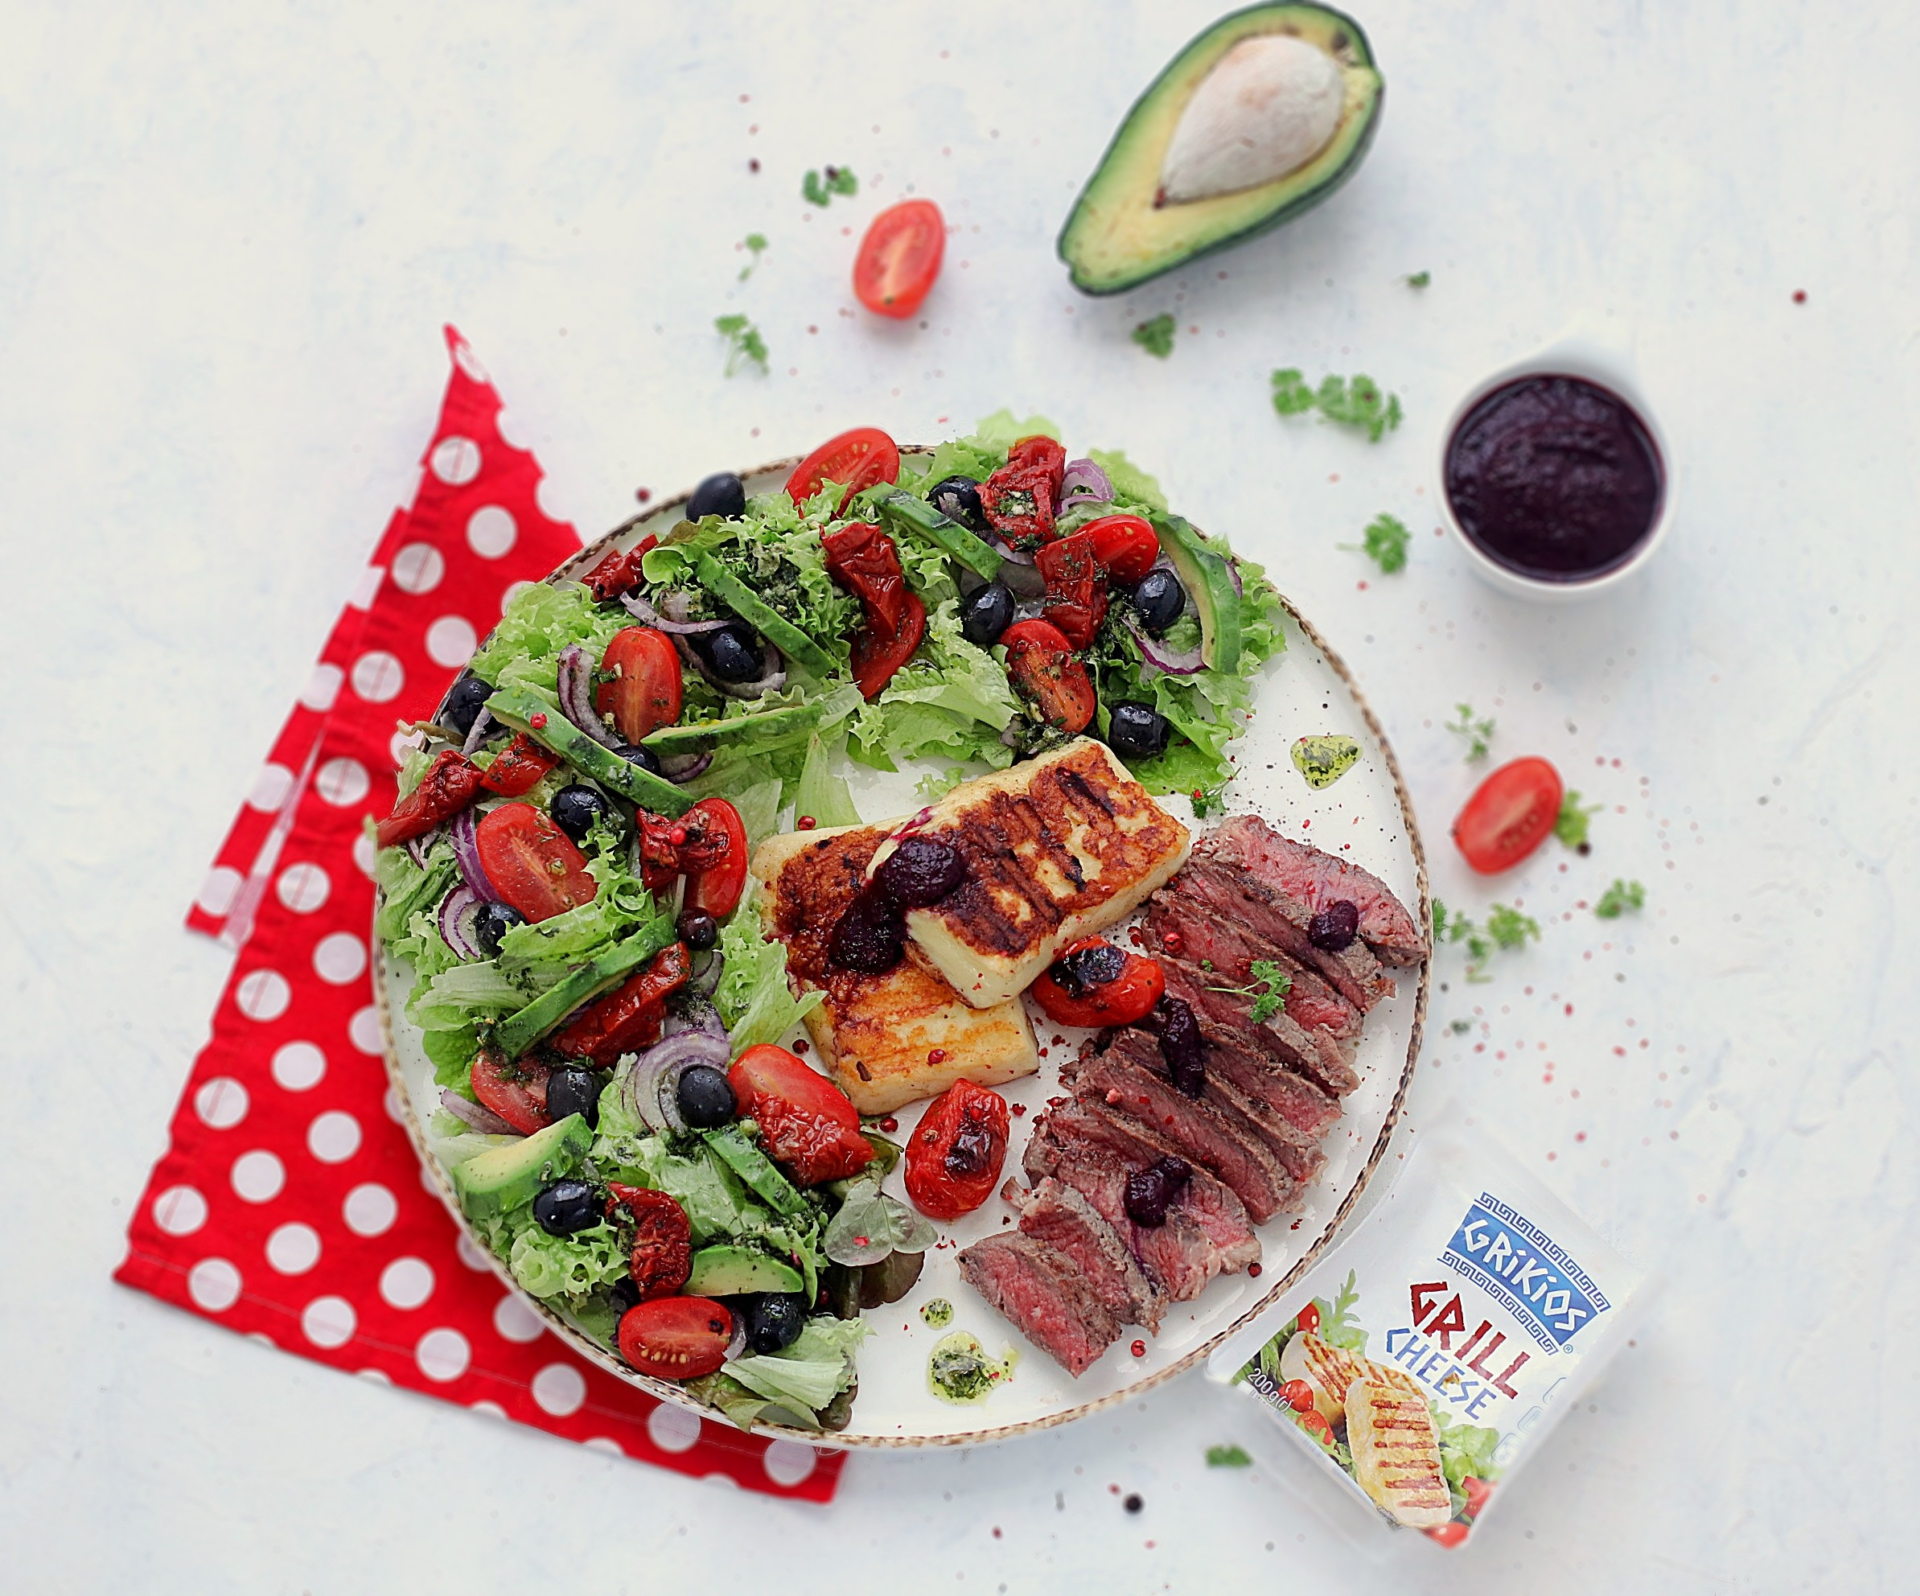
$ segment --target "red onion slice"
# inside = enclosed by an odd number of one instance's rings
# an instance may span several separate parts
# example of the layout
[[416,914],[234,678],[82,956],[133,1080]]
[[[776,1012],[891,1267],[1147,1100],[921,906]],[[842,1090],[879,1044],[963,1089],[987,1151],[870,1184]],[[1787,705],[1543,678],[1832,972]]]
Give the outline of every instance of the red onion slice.
[[717,1010],[704,994],[695,992],[690,987],[670,1001],[668,1014],[663,1026],[662,1039],[690,1032],[704,1034],[724,1043],[727,1039],[726,1029]]
[[560,654],[557,681],[561,710],[571,723],[605,747],[614,748],[620,746],[620,740],[608,727],[594,707],[590,688],[592,668],[585,652],[578,644],[571,644]]
[[995,532],[986,539],[1003,557],[997,580],[1017,595],[1032,598],[1042,596],[1045,591],[1045,580],[1037,570],[1034,553],[1015,549]]
[[419,837],[408,840],[403,845],[416,866],[424,870],[427,866],[428,857],[432,849],[446,832],[446,827],[437,827]]
[[475,1132],[490,1135],[518,1135],[510,1124],[484,1107],[461,1096],[450,1089],[444,1087],[440,1093],[441,1105]]
[[724,1355],[726,1362],[730,1363],[744,1356],[748,1349],[748,1328],[746,1316],[742,1311],[731,1310],[732,1316],[733,1332]]
[[1243,583],[1237,559],[1229,558],[1227,562],[1231,579],[1238,597],[1244,597]]
[[478,899],[488,902],[501,901],[498,893],[487,876],[477,849],[477,819],[475,810],[469,807],[455,816],[449,824],[448,833],[462,881]]
[[669,757],[660,760],[661,775],[667,780],[679,785],[699,777],[711,764],[714,756],[711,751]]
[[684,637],[676,635],[673,640],[683,659],[706,682],[724,695],[740,699],[756,699],[785,686],[787,677],[782,656],[773,644],[763,639],[762,675],[753,681],[741,683],[724,681],[713,671]]
[[1057,500],[1058,509],[1065,510],[1079,505],[1097,503],[1111,503],[1114,498],[1114,490],[1107,473],[1090,459],[1080,458],[1069,462],[1066,466]]
[[474,936],[475,921],[484,900],[462,883],[452,888],[440,904],[438,922],[440,933],[450,949],[462,960],[479,960],[485,957]]
[[462,755],[470,755],[477,751],[493,726],[493,718],[488,710],[482,705],[461,748]]
[[[725,960],[723,955],[716,949],[696,956],[694,971],[686,989],[693,995],[709,1000],[716,991],[724,969]],[[725,1034],[723,1026],[720,1034]]]
[[1166,674],[1184,676],[1198,673],[1205,668],[1201,649],[1198,645],[1187,651],[1176,651],[1148,635],[1130,611],[1122,611],[1122,621],[1140,651],[1144,662],[1155,671]]
[[623,605],[640,623],[668,634],[695,635],[714,632],[733,624],[730,619],[724,618],[696,622],[672,619],[664,615],[637,593],[622,598]]
[[638,1057],[623,1086],[625,1104],[629,1111],[658,1133],[684,1133],[688,1128],[679,1113],[677,1096],[680,1074],[699,1063],[724,1069],[730,1055],[730,1043],[699,1030],[688,1030],[664,1039]]

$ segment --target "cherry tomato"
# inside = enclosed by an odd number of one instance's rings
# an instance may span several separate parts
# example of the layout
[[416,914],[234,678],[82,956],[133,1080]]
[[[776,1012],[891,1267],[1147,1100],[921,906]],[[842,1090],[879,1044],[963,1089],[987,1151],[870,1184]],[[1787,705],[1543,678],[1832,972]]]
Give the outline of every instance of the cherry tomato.
[[1092,538],[1096,558],[1114,582],[1131,586],[1143,580],[1158,560],[1160,551],[1158,537],[1150,523],[1141,517],[1128,514],[1115,514],[1087,522],[1079,530]]
[[733,913],[744,893],[748,862],[748,839],[744,822],[737,808],[725,799],[715,797],[699,801],[680,819],[690,832],[697,827],[709,836],[724,838],[724,849],[712,863],[687,872],[683,909],[698,909],[720,920]]
[[558,766],[560,760],[525,733],[518,734],[496,756],[479,779],[479,786],[506,797],[518,797],[531,790],[546,775]]
[[594,899],[598,885],[586,869],[583,855],[543,812],[528,804],[506,804],[490,812],[477,824],[476,839],[482,867],[499,896],[529,922],[543,921]]
[[910,199],[884,210],[873,219],[861,243],[853,269],[853,289],[863,305],[874,313],[894,318],[909,318],[919,309],[937,277],[942,263],[946,231],[943,216],[936,204],[927,199]]
[[619,1351],[627,1363],[639,1373],[665,1379],[688,1380],[714,1373],[723,1365],[733,1333],[733,1315],[723,1303],[702,1297],[670,1296],[639,1303],[622,1315],[618,1332]]
[[1084,649],[1090,645],[1108,606],[1108,592],[1101,578],[1094,537],[1084,531],[1041,547],[1035,561],[1046,587],[1045,619],[1057,627],[1072,649]]
[[1311,1387],[1303,1380],[1295,1379],[1288,1381],[1279,1388],[1279,1394],[1295,1412],[1303,1413],[1314,1407],[1314,1395]]
[[392,846],[422,836],[469,805],[480,787],[481,772],[459,752],[450,749],[440,752],[413,791],[398,800],[389,816],[378,824],[375,840],[380,847]]
[[[1147,1016],[1166,990],[1163,968],[1154,960],[1126,952],[1098,937],[1087,937],[1072,944],[1031,986],[1031,993],[1048,1017],[1058,1024],[1091,1028],[1128,1026]],[[1113,972],[1101,981],[1102,965],[1110,966]]]
[[786,484],[786,490],[797,506],[815,495],[828,480],[840,484],[845,490],[841,502],[843,506],[852,494],[877,483],[897,481],[900,462],[898,449],[891,437],[878,428],[864,427],[846,431],[818,447],[797,466]]
[[1066,461],[1065,449],[1052,438],[1038,436],[1018,441],[1010,450],[1007,464],[991,474],[978,490],[982,509],[989,523],[1015,547],[1035,548],[1055,534],[1055,512]]
[[523,1135],[532,1134],[552,1122],[545,1103],[549,1072],[546,1067],[530,1060],[509,1061],[490,1048],[479,1051],[471,1065],[471,1084],[476,1100]]
[[1443,1546],[1452,1547],[1461,1544],[1469,1535],[1469,1526],[1458,1522],[1450,1522],[1445,1524],[1426,1528],[1424,1533]]
[[1321,1312],[1315,1303],[1309,1302],[1296,1316],[1296,1326],[1299,1331],[1310,1333],[1318,1332],[1321,1322]]
[[1513,761],[1490,774],[1471,797],[1454,824],[1453,837],[1470,866],[1482,874],[1494,874],[1512,867],[1533,852],[1552,832],[1561,809],[1564,785],[1553,765],[1543,758],[1529,757]]
[[873,1149],[861,1133],[859,1116],[841,1090],[786,1049],[768,1043],[749,1048],[728,1072],[741,1116],[755,1119],[768,1153],[802,1185],[813,1185],[854,1175],[872,1161]]
[[1091,723],[1096,705],[1096,693],[1084,665],[1073,655],[1061,630],[1046,620],[1027,620],[1009,627],[1000,640],[1008,649],[1007,666],[1010,683],[1033,703],[1043,718],[1076,735]]
[[884,689],[893,676],[911,657],[924,637],[926,616],[924,604],[917,595],[907,592],[904,597],[901,622],[893,637],[883,641],[870,626],[855,641],[851,660],[852,672],[864,698],[871,701]]
[[691,957],[684,943],[676,942],[661,952],[615,990],[593,1001],[551,1039],[554,1050],[567,1057],[587,1057],[603,1068],[611,1068],[623,1053],[637,1051],[658,1039],[664,1018],[664,999],[685,984],[691,973]]
[[1331,1427],[1327,1419],[1315,1409],[1310,1406],[1307,1410],[1300,1412],[1295,1421],[1323,1444],[1329,1444],[1333,1440]]
[[596,601],[604,603],[614,600],[643,580],[642,561],[644,555],[658,544],[657,536],[650,534],[628,551],[613,550],[595,566],[582,580],[592,592]]
[[1483,1510],[1493,1487],[1490,1483],[1476,1476],[1467,1475],[1460,1481],[1461,1489],[1466,1498],[1467,1505],[1466,1510],[1469,1515],[1477,1518]]
[[898,629],[904,611],[907,590],[895,543],[880,527],[869,523],[854,523],[822,537],[827,569],[834,582],[860,600],[868,629],[889,641]]
[[593,707],[603,715],[611,713],[620,736],[628,744],[638,744],[656,729],[678,723],[682,706],[682,675],[680,658],[666,634],[644,627],[625,627],[611,637],[600,667],[610,677],[597,688]]
[[991,1195],[1000,1178],[1009,1136],[1009,1110],[1004,1098],[963,1078],[932,1101],[907,1144],[905,1184],[912,1201],[930,1218],[945,1222],[978,1208]]
[[643,1300],[672,1295],[684,1287],[690,1274],[691,1238],[690,1222],[682,1206],[667,1192],[609,1182],[609,1218],[620,1208],[626,1208],[636,1228],[630,1256],[630,1274]]

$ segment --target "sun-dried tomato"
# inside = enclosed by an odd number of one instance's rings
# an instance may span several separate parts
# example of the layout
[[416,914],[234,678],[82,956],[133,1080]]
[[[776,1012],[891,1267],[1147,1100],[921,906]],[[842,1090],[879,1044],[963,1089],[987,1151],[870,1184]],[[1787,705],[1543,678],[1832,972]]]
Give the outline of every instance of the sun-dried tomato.
[[609,1217],[616,1217],[619,1207],[627,1210],[635,1226],[630,1258],[630,1273],[642,1300],[673,1295],[684,1287],[691,1273],[691,1233],[689,1220],[678,1202],[669,1193],[609,1182]]
[[1054,536],[1055,513],[1066,462],[1065,448],[1051,438],[1038,436],[1018,441],[1010,450],[1007,464],[991,474],[978,490],[982,509],[989,523],[1016,548],[1034,549]]

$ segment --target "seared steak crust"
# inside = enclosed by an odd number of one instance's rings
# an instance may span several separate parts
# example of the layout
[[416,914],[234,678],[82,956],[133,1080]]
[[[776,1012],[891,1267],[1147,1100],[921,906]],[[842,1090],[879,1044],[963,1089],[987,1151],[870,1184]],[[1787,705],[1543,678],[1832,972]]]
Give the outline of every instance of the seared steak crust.
[[1117,1321],[1157,1330],[1167,1296],[1145,1276],[1122,1238],[1079,1190],[1054,1178],[1045,1177],[1029,1192],[1017,1190],[1013,1200],[1021,1210],[1020,1231],[1048,1244],[1072,1263]]
[[1255,815],[1237,815],[1226,820],[1207,838],[1209,857],[1237,866],[1250,875],[1304,903],[1311,912],[1319,912],[1336,901],[1352,902],[1359,912],[1358,934],[1382,961],[1401,966],[1419,963],[1429,955],[1428,939],[1390,889],[1375,876],[1351,862],[1281,835]]

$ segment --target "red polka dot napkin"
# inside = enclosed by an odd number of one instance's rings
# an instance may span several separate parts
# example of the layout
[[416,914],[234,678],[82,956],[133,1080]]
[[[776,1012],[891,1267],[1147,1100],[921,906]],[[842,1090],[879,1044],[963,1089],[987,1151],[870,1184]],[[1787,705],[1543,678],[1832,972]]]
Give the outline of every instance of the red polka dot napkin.
[[427,716],[520,582],[538,579],[580,547],[576,533],[540,506],[541,468],[514,440],[513,420],[464,340],[447,328],[454,369],[413,505],[393,518],[217,857],[187,923],[238,947],[238,957],[130,1230],[118,1280],[291,1352],[663,1466],[785,1496],[828,1501],[838,1481],[842,1455],[787,1441],[764,1442],[648,1397],[571,1354],[497,1279],[430,1189],[389,1094],[379,1021],[369,984],[372,852],[362,822],[392,806],[400,721]]

